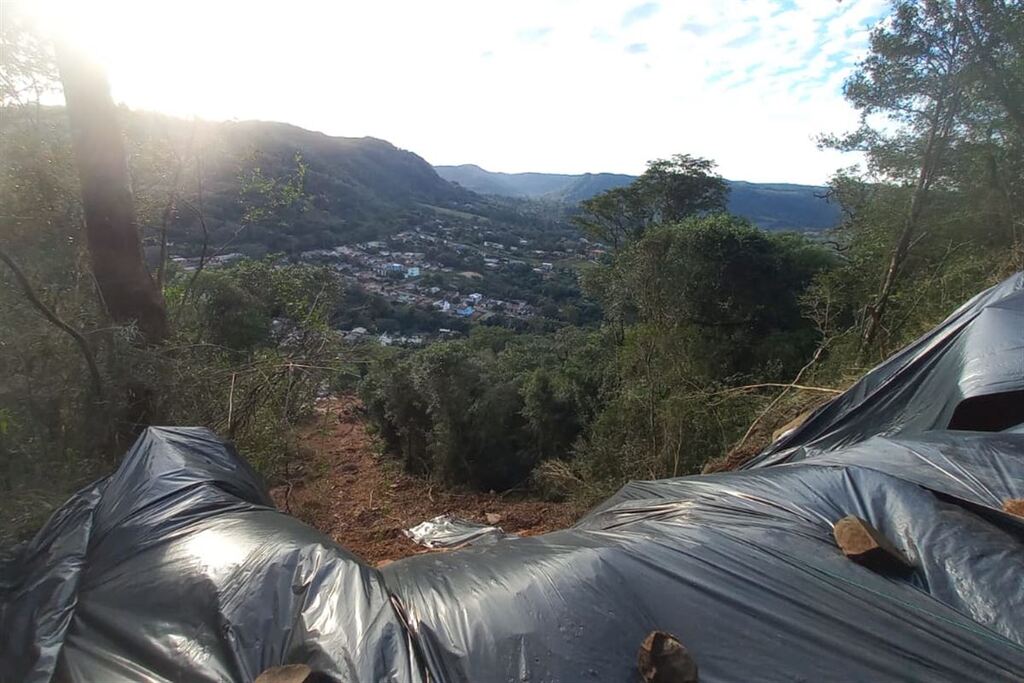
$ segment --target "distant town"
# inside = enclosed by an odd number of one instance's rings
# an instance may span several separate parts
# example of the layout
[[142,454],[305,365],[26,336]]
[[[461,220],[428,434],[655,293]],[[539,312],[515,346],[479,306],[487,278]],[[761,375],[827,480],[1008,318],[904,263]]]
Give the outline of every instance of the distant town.
[[[524,281],[534,280],[549,281],[558,277],[574,277],[580,262],[597,260],[607,251],[603,246],[584,237],[558,239],[555,248],[545,248],[526,237],[502,235],[503,242],[496,241],[488,228],[478,225],[453,224],[436,218],[432,223],[415,227],[382,239],[302,252],[296,255],[297,261],[328,266],[349,286],[380,297],[391,303],[429,310],[465,323],[486,323],[499,316],[508,319],[528,320],[544,314],[530,297],[516,298],[495,295],[489,286],[493,275]],[[340,330],[346,340],[357,342],[375,339],[382,345],[420,346],[435,338],[458,336],[457,330],[440,325],[431,333],[399,334],[388,331],[377,333],[361,326]],[[207,268],[225,267],[247,258],[239,252],[206,257],[203,266]],[[200,266],[200,257],[175,256],[171,259],[184,271],[193,271]]]

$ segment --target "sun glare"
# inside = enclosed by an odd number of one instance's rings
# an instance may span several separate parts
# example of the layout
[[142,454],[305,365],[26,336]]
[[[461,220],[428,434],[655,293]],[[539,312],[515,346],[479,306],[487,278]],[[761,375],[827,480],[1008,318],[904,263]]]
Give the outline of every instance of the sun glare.
[[[379,0],[365,4],[350,0],[275,2],[260,0],[17,0],[0,0],[5,7],[21,8],[46,35],[73,43],[107,69],[114,99],[132,109],[215,120],[248,119],[283,121],[332,135],[381,137],[441,165],[475,161],[495,170],[565,172],[608,171],[636,173],[667,149],[682,149],[717,160],[724,175],[746,179],[821,182],[843,161],[836,152],[818,150],[813,138],[824,123],[840,129],[856,124],[856,115],[841,98],[840,85],[865,43],[868,28],[885,0],[863,0],[840,7],[822,2],[779,15],[768,0],[668,4],[646,19],[629,13],[633,0],[520,0],[514,2]],[[750,102],[757,102],[758,117],[750,117]]]
[[248,12],[235,3],[196,2],[93,0],[82,2],[71,0],[41,0],[16,4],[44,36],[66,42],[103,66],[109,74],[115,98],[139,109],[155,109],[177,115],[201,115],[230,118],[233,112],[216,108],[225,102],[224,94],[252,75],[241,67],[246,55],[239,54],[237,31],[245,31],[257,36],[270,29],[264,20],[267,15],[250,7]]
[[47,38],[70,42],[93,57],[104,61],[111,56],[109,48],[117,41],[119,34],[129,29],[124,11],[130,11],[136,14],[141,10],[154,15],[159,5],[154,2],[120,3],[109,0],[95,0],[88,2],[77,2],[73,0],[15,0],[14,10],[29,18],[38,32]]

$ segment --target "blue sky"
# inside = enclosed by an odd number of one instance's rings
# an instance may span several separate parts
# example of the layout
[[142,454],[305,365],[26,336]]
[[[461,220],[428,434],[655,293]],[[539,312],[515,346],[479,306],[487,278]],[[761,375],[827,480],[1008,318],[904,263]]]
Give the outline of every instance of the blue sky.
[[638,173],[649,159],[685,152],[713,158],[725,177],[757,181],[824,182],[835,169],[858,160],[816,148],[816,135],[855,126],[857,116],[841,98],[841,85],[865,50],[869,30],[886,12],[887,0],[683,0],[655,2],[604,0],[457,0],[221,1],[36,0],[47,5],[46,21],[77,34],[109,66],[115,97],[130,106],[204,118],[281,120],[336,135],[381,137],[439,164],[476,163],[491,170],[566,172],[605,171]]

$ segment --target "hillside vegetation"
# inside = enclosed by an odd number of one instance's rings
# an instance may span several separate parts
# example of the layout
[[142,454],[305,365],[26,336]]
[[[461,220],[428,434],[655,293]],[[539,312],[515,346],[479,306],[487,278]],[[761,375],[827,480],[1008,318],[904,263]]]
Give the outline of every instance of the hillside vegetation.
[[[0,82],[0,375],[0,496],[7,538],[25,534],[68,490],[107,470],[144,425],[202,424],[233,440],[266,478],[277,482],[302,455],[295,448],[294,425],[312,413],[318,395],[359,391],[382,445],[412,472],[450,486],[525,491],[554,498],[593,499],[628,479],[686,475],[723,458],[735,464],[765,444],[772,431],[844,388],[865,370],[932,327],[970,296],[1023,266],[1024,246],[1024,6],[1019,2],[895,0],[843,91],[861,119],[855,130],[822,138],[823,145],[864,154],[864,168],[838,171],[827,188],[842,218],[826,239],[757,227],[806,218],[799,187],[732,185],[717,174],[714,161],[682,153],[655,160],[635,180],[602,189],[603,175],[587,179],[595,193],[571,208],[549,201],[484,197],[444,181],[423,159],[378,140],[333,138],[281,124],[188,122],[115,109],[103,73],[65,62],[58,73],[51,48],[15,22],[2,32],[7,60]],[[338,269],[298,258],[304,251],[394,234],[359,257],[390,259],[398,248],[440,265],[437,279],[410,286],[457,300],[531,297],[539,325],[509,316],[472,320],[422,348],[401,348],[343,337],[338,327],[376,324],[383,332],[434,322],[430,308],[390,307],[339,277]],[[65,92],[67,110],[42,108],[37,97],[46,87]],[[175,254],[201,255],[192,269],[178,268]],[[214,268],[211,258],[238,251],[232,265]],[[762,213],[764,200],[783,209]],[[581,180],[561,178],[563,190]]]
[[[759,230],[735,213],[757,213],[753,191],[794,212],[792,186],[736,186],[718,177],[711,161],[683,154],[651,162],[643,175],[581,201],[576,224],[612,249],[609,257],[583,272],[584,290],[601,306],[603,323],[594,329],[564,329],[549,337],[505,337],[479,330],[467,340],[442,344],[377,365],[363,386],[365,400],[387,443],[411,468],[479,486],[518,486],[527,475],[536,489],[552,496],[600,495],[628,478],[660,478],[740,463],[767,443],[773,431],[839,392],[876,363],[933,327],[966,299],[1022,266],[1024,235],[1024,8],[1018,3],[896,1],[890,17],[872,32],[869,54],[848,79],[843,92],[862,118],[855,131],[821,138],[824,145],[865,154],[865,169],[838,171],[827,188],[843,220],[824,242]],[[567,185],[569,178],[555,175],[546,193]],[[515,176],[497,176],[514,187]]]
[[[173,254],[198,255],[204,243],[255,258],[277,252],[294,253],[384,237],[437,216],[459,215],[503,230],[558,231],[548,216],[538,215],[529,204],[485,198],[442,179],[422,157],[379,139],[334,137],[287,124],[261,121],[227,122],[194,121],[120,108],[117,115],[125,136],[144,240],[152,241],[165,226]],[[22,146],[29,131],[44,145],[58,149],[69,144],[68,119],[62,107],[36,109],[7,107],[0,121],[0,131],[9,145]],[[172,193],[176,200],[174,210],[165,217],[162,212]],[[285,203],[288,186],[301,191]],[[205,232],[199,218],[200,201]]]
[[[441,179],[421,157],[378,139],[333,137],[281,123],[257,122],[193,122],[156,115],[124,112],[127,132],[141,159],[163,146],[174,174],[179,172],[174,166],[186,157],[194,157],[203,170],[204,213],[213,243],[222,244],[236,235],[230,250],[253,256],[279,251],[296,252],[382,236],[400,229],[411,216],[416,216],[430,206],[459,209],[474,199],[472,194]],[[285,211],[278,211],[274,221],[260,221],[259,206],[253,197],[275,180],[292,176],[301,168],[303,199]],[[195,214],[183,210],[171,223],[170,239],[177,243],[191,244],[193,253],[198,245],[199,228]],[[191,194],[195,193],[196,168],[182,168],[179,183]]]

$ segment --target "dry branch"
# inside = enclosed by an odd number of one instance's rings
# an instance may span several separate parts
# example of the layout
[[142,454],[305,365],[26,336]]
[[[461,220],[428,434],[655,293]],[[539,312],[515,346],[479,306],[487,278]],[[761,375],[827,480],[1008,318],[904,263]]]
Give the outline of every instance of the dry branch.
[[[802,386],[797,383],[806,371],[816,363],[828,344],[827,339],[826,342],[822,343],[815,352],[813,356],[800,370],[792,382],[788,384],[780,385],[785,388],[768,405],[755,419],[751,424],[744,435],[736,446],[733,451],[739,450],[745,443],[762,420],[781,400],[791,389]],[[836,393],[842,393],[837,390]]]
[[843,393],[843,390],[825,387],[821,387],[797,384],[793,383],[760,383],[730,388],[719,392],[714,392],[717,394],[727,394],[759,389],[764,388],[782,388],[833,394],[837,395]]
[[63,320],[48,306],[39,298],[27,277],[18,265],[8,253],[0,248],[0,259],[8,266],[29,302],[53,325],[71,337],[79,347],[88,367],[94,390],[98,396],[103,397],[103,385],[101,376],[92,350],[84,336],[77,330]]

